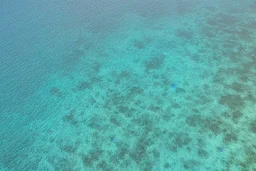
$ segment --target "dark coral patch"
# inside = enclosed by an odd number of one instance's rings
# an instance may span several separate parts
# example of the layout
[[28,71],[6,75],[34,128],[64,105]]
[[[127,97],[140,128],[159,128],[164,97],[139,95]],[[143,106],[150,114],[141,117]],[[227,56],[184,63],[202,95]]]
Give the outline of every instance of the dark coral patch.
[[90,82],[87,81],[81,82],[78,84],[77,83],[76,90],[81,91],[85,90],[91,87],[91,86]]
[[121,126],[121,124],[116,117],[112,116],[110,118],[110,122],[116,126]]
[[172,166],[168,163],[165,163],[164,166],[165,169],[168,169]]
[[222,96],[219,102],[220,104],[225,105],[231,109],[234,109],[242,107],[244,104],[244,102],[242,98],[240,97],[242,96],[229,94],[227,95]]
[[160,156],[160,152],[155,149],[153,151],[153,155],[155,159],[158,159]]
[[119,114],[125,114],[127,111],[128,113],[129,107],[123,105],[119,105],[115,108],[117,108]]
[[102,117],[98,115],[94,115],[94,116],[90,118],[88,122],[88,126],[93,129],[100,131],[104,130],[106,127],[105,118]]
[[256,96],[252,96],[254,95],[250,92],[248,92],[248,94],[246,98],[250,101],[254,103],[256,103]]
[[193,32],[185,30],[178,30],[180,29],[177,30],[175,35],[178,37],[185,39],[191,39],[193,36]]
[[219,134],[220,134],[221,130],[221,126],[222,122],[223,121],[211,118],[208,118],[204,119],[204,120],[202,124],[203,129],[204,127],[209,130],[216,135]]
[[142,49],[145,48],[148,44],[152,42],[152,38],[148,37],[144,37],[146,38],[143,38],[139,40],[134,40],[133,42],[133,46],[138,49]]
[[221,130],[222,121],[218,119],[214,118],[207,117],[203,117],[199,115],[190,115],[192,116],[188,116],[185,121],[186,123],[187,124],[192,127],[197,127],[201,128],[201,129],[206,131],[210,131],[215,134],[215,135],[220,134]]
[[77,49],[75,50],[73,50],[72,55],[71,53],[73,60],[80,60],[81,57],[85,54],[84,51]]
[[186,92],[185,89],[181,88],[176,88],[176,92],[179,93],[185,93]]
[[133,46],[139,49],[143,49],[145,46],[144,42],[142,41],[136,40],[133,42]]
[[102,161],[96,166],[101,170],[108,171],[112,171],[113,169],[110,164],[109,165],[106,161]]
[[192,159],[190,160],[183,161],[183,165],[186,170],[195,170],[196,166],[197,168],[200,163],[196,160]]
[[61,92],[59,88],[55,87],[54,87],[50,89],[50,94],[57,97],[63,97],[63,93]]
[[85,81],[79,82],[73,90],[76,91],[83,91],[91,88],[95,85],[101,82],[101,78],[96,76],[92,76],[89,80]]
[[75,166],[75,163],[73,162],[72,161],[70,158],[64,157],[66,158],[62,157],[56,156],[52,156],[48,158],[47,161],[53,166],[53,170],[73,170]]
[[78,122],[75,118],[75,109],[72,109],[69,113],[69,114],[63,117],[63,120],[73,125],[77,125],[78,123]]
[[62,61],[61,59],[61,64],[62,64],[64,68],[71,68],[75,66],[81,59],[85,54],[84,51],[77,49],[74,50],[69,54],[63,57]]
[[134,95],[138,95],[144,93],[144,90],[141,88],[137,86],[134,86],[130,88],[129,91],[129,95],[136,96]]
[[201,122],[202,124],[203,118],[199,115],[191,115],[187,117],[186,120],[186,124],[187,124],[192,127],[195,127],[200,125]]
[[177,152],[179,148],[182,148],[190,144],[192,140],[189,136],[189,134],[185,133],[176,133],[178,134],[174,135],[174,139],[173,139],[172,143],[169,148],[172,152]]
[[233,132],[229,132],[225,134],[224,133],[224,138],[223,139],[224,143],[229,143],[238,141],[237,140],[237,135]]
[[237,122],[243,115],[243,113],[239,111],[236,111],[232,112],[232,117],[233,121]]
[[70,145],[67,145],[62,148],[65,152],[70,153],[74,153],[76,150],[76,148]]
[[129,149],[127,147],[123,146],[122,145],[119,149],[118,156],[119,159],[123,159],[127,156],[129,155]]
[[251,123],[250,126],[250,130],[251,132],[256,134],[256,121],[255,121]]
[[240,83],[235,82],[231,84],[230,87],[232,89],[235,91],[239,92],[243,92],[245,89],[244,85]]
[[91,151],[87,154],[82,156],[82,160],[85,166],[88,167],[92,167],[94,163],[98,161],[102,157],[103,153],[103,150],[99,149],[96,149]]
[[181,108],[181,106],[179,104],[175,103],[174,104],[173,102],[172,107],[176,109]]
[[159,69],[161,69],[163,65],[165,58],[166,57],[162,54],[155,56],[151,58],[147,61],[145,63],[146,70],[149,71]]
[[238,20],[238,19],[233,16],[222,13],[221,13],[217,15],[213,18],[208,19],[207,24],[211,25],[220,29],[223,29],[223,26],[230,26],[235,24]]
[[161,111],[161,107],[160,107],[156,105],[153,105],[153,104],[149,106],[149,110],[153,112],[157,112]]
[[117,85],[124,81],[129,81],[130,80],[132,75],[131,74],[129,71],[125,70],[121,71],[120,73],[114,72],[112,72],[112,77],[115,78],[115,84],[117,84]]
[[60,148],[63,152],[64,151],[68,153],[75,153],[78,148],[80,144],[80,142],[77,142],[73,143],[65,143],[61,145],[60,144]]
[[207,159],[209,156],[208,152],[207,151],[203,149],[199,149],[198,151],[198,155],[203,158]]
[[188,134],[181,134],[177,135],[178,136],[174,139],[173,143],[174,142],[179,148],[187,145],[190,144],[190,143],[192,140],[189,136]]
[[149,144],[149,139],[140,138],[137,142],[134,151],[130,152],[129,156],[138,164],[140,164],[143,160],[144,159],[146,158],[147,154],[147,148],[149,147],[150,143]]

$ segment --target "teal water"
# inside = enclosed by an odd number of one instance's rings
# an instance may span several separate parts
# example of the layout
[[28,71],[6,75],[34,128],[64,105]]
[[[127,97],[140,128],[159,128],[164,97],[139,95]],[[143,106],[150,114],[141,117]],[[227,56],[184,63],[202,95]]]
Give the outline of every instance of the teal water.
[[118,171],[122,170],[141,171],[166,171],[255,171],[256,165],[256,2],[252,0],[218,0],[213,2],[208,0],[191,1],[187,0],[131,1],[127,2],[115,0],[107,1],[78,0],[58,1],[12,1],[2,0],[0,8],[0,150],[0,170],[7,171],[55,171],[84,171]]

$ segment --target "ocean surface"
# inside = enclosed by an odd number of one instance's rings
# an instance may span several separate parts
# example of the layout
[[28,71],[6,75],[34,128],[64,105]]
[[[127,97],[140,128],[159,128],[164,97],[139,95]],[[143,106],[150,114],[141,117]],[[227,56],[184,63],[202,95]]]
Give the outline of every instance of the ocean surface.
[[256,171],[256,0],[147,0],[131,0],[127,1],[119,0],[47,0],[43,1],[33,0],[1,0],[0,9],[0,171],[7,171],[215,171]]

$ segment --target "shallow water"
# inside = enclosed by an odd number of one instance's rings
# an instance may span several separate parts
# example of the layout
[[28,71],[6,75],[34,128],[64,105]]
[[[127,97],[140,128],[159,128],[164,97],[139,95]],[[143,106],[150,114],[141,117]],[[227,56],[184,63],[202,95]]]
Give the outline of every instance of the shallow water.
[[113,0],[107,2],[86,0],[66,1],[29,1],[23,2],[2,0],[0,8],[0,136],[0,170],[37,170],[41,171],[60,170],[148,170],[159,170],[220,171],[224,170],[237,171],[256,170],[256,9],[256,3],[252,0],[239,1],[235,0],[218,0],[214,2],[202,0],[191,1],[187,0],[133,1],[128,2]]

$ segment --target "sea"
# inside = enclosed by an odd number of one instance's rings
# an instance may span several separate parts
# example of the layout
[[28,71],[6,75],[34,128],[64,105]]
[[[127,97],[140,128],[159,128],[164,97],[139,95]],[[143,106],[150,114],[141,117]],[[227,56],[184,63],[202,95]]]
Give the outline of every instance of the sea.
[[256,171],[256,0],[128,0],[43,0],[1,0],[0,7],[0,171],[7,171]]

